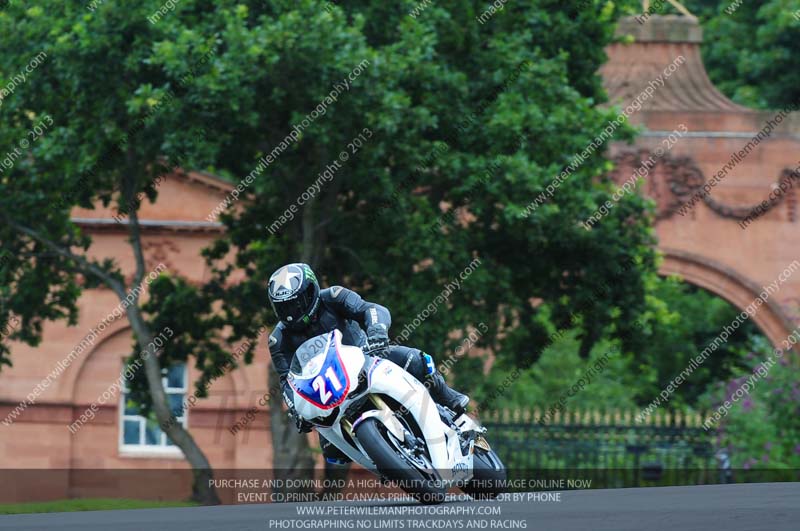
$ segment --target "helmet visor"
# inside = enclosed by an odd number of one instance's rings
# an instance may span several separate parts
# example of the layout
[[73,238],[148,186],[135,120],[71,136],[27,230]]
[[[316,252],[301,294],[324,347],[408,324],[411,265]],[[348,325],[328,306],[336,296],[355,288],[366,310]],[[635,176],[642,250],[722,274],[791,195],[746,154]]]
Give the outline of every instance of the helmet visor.
[[316,295],[316,286],[312,283],[294,297],[286,300],[273,300],[272,302],[275,313],[280,320],[289,323],[297,323],[302,321],[308,315],[315,303]]

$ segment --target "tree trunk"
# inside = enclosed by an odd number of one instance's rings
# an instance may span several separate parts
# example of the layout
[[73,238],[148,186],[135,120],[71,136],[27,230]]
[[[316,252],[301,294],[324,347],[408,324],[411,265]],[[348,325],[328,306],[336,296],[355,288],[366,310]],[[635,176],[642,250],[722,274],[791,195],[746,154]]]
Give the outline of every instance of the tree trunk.
[[[137,294],[126,308],[126,313],[137,340],[141,352],[146,353],[142,357],[154,411],[160,426],[166,426],[165,431],[172,441],[181,449],[194,471],[193,500],[206,505],[213,505],[221,503],[212,484],[213,473],[207,458],[188,432],[182,425],[170,421],[172,416],[162,382],[160,363],[157,356],[152,334],[139,308]],[[84,274],[96,276],[119,297],[120,301],[125,301],[129,295],[124,284],[96,263],[92,262],[84,256],[72,252],[69,246],[63,247],[31,228],[20,224],[6,215],[0,214],[9,224],[17,230],[40,242],[53,251],[76,262]],[[144,259],[139,236],[138,218],[135,210],[130,213],[130,239],[137,265],[134,286],[139,286],[144,276]]]
[[159,424],[174,444],[180,448],[187,460],[193,468],[194,482],[192,492],[192,500],[205,505],[216,505],[221,502],[212,483],[213,471],[205,455],[189,433],[180,423],[170,422],[172,415],[163,386],[160,363],[152,345],[153,337],[137,305],[130,305],[126,310],[127,316],[135,333],[140,350],[147,354],[143,356],[146,377],[154,411]]
[[579,347],[579,355],[583,360],[588,360],[592,349],[597,342],[600,336],[600,331],[592,324],[590,324],[585,331]]
[[[194,478],[192,499],[205,505],[218,505],[220,501],[212,482],[213,472],[208,459],[189,433],[180,423],[171,422],[172,414],[163,385],[160,364],[153,341],[153,336],[141,312],[138,294],[134,294],[132,303],[127,306],[126,312],[137,339],[141,351],[149,354],[143,356],[145,370],[152,406],[159,424],[174,444],[179,447],[194,470]],[[138,212],[136,177],[143,169],[136,166],[133,151],[129,148],[127,155],[128,170],[122,178],[121,192],[126,205],[130,205],[128,226],[129,240],[135,260],[136,268],[133,286],[139,286],[144,279],[146,266],[142,246]],[[118,293],[121,299],[128,295],[124,293]]]

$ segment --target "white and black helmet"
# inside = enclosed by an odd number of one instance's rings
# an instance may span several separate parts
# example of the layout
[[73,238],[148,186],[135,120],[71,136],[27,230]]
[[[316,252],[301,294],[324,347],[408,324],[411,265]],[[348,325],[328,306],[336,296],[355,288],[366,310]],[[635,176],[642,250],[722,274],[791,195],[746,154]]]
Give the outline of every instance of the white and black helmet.
[[313,271],[306,263],[295,263],[283,266],[273,273],[270,278],[268,288],[269,298],[274,311],[279,319],[291,328],[303,327],[310,323],[315,315],[319,306],[320,294],[319,284]]

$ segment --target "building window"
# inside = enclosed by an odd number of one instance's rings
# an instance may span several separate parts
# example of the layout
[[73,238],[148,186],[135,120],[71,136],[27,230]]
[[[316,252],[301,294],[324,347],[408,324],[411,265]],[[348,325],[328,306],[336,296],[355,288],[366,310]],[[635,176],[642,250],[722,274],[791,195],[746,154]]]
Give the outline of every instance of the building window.
[[[153,411],[146,417],[140,414],[140,406],[129,396],[129,391],[126,384],[121,400],[121,425],[120,444],[122,450],[140,452],[178,451],[178,449],[161,429]],[[178,364],[162,370],[162,381],[171,411],[177,420],[185,427],[186,423],[186,414],[182,406],[186,397],[188,385],[186,368],[185,364]]]

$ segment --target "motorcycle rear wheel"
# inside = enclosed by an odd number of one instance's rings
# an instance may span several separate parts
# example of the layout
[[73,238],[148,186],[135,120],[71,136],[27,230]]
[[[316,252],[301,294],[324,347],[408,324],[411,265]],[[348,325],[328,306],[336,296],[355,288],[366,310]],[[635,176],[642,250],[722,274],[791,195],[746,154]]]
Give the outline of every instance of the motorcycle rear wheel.
[[415,466],[411,458],[395,447],[397,443],[389,440],[392,436],[378,420],[373,418],[368,418],[358,425],[355,431],[356,438],[384,478],[395,483],[406,492],[422,504],[429,505],[439,504],[444,502],[447,489],[434,470],[432,476],[424,473]]

